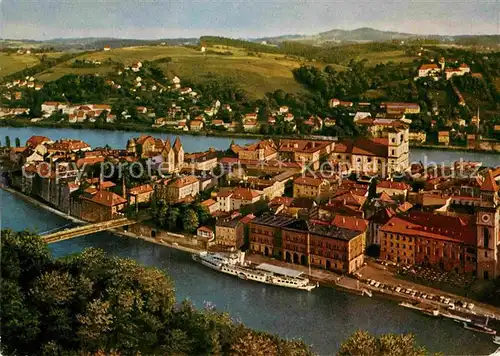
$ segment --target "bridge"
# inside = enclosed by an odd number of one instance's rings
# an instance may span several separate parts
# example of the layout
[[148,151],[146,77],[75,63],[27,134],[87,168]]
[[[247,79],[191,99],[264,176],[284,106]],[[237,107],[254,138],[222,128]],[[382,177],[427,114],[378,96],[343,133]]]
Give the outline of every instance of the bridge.
[[107,221],[84,225],[66,229],[61,231],[55,232],[48,231],[41,235],[42,239],[47,243],[53,243],[81,236],[95,233],[107,230],[130,225],[138,223],[138,221],[129,219],[124,217]]

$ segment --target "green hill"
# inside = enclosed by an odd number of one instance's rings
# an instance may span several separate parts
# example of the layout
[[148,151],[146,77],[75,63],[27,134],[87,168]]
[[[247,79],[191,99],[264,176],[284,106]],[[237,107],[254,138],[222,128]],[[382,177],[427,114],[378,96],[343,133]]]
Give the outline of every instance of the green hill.
[[267,92],[282,89],[289,92],[299,92],[303,88],[293,78],[292,69],[300,67],[302,61],[288,58],[281,54],[268,54],[250,55],[245,49],[225,46],[216,46],[208,47],[206,54],[197,49],[177,46],[145,46],[143,47],[129,47],[89,53],[58,65],[36,75],[37,80],[48,82],[70,73],[79,74],[85,74],[98,73],[103,76],[116,70],[113,66],[104,64],[91,68],[74,68],[70,65],[75,59],[84,60],[94,60],[103,62],[109,59],[114,62],[121,63],[125,66],[129,66],[138,61],[153,61],[170,57],[172,62],[158,64],[169,77],[176,75],[183,79],[195,82],[202,82],[215,75],[231,79],[253,98],[260,98]]

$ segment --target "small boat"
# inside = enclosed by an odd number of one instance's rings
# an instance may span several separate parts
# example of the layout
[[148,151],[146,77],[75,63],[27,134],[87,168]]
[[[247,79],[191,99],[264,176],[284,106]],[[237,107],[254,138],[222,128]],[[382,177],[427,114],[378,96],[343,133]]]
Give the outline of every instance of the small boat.
[[464,322],[463,325],[465,329],[473,331],[487,334],[492,335],[496,335],[496,330],[491,329],[484,325],[472,323],[468,323]]
[[434,317],[438,317],[440,314],[439,310],[437,309],[433,309],[431,310],[422,310],[422,313],[428,316]]
[[500,336],[494,336],[493,339],[493,343],[500,345]]
[[401,306],[407,308],[416,310],[421,311],[424,309],[420,307],[419,307],[415,304],[410,303],[406,302],[402,302],[398,304]]
[[442,316],[448,318],[449,318],[457,322],[463,322],[470,323],[472,319],[464,317],[454,314],[449,313],[444,312],[446,313],[441,313]]
[[364,296],[365,294],[369,297],[372,297],[372,292],[370,290],[363,288],[361,292],[361,295]]

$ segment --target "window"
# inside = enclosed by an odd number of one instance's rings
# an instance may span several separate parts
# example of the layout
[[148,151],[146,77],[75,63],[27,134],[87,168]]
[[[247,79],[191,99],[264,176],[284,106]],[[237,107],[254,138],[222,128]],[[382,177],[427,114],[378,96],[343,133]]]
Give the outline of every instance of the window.
[[490,233],[489,229],[486,227],[484,227],[483,230],[483,236],[484,248],[488,248],[489,247]]
[[485,251],[485,258],[488,258],[488,251]]

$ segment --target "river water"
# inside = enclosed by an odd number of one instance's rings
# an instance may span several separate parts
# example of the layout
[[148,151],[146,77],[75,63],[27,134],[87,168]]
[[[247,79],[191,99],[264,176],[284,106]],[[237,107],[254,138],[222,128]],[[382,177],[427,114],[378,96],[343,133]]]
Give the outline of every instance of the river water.
[[[200,308],[205,301],[211,301],[220,311],[226,311],[252,328],[276,333],[284,337],[301,338],[321,355],[331,355],[335,353],[341,342],[359,328],[376,334],[389,333],[414,333],[418,342],[432,352],[442,352],[446,354],[488,354],[496,349],[489,336],[475,333],[464,329],[452,321],[434,319],[398,306],[395,302],[377,298],[360,297],[325,287],[316,289],[309,293],[239,280],[231,276],[219,274],[192,261],[187,253],[133,239],[118,237],[108,233],[99,233],[57,243],[49,246],[56,257],[78,252],[88,247],[100,248],[111,254],[132,258],[143,264],[164,269],[174,280],[178,301],[187,298]],[[16,230],[31,229],[42,232],[67,224],[65,220],[42,209],[35,207],[0,189],[0,227]],[[17,136],[23,141],[35,134],[58,138],[63,137],[80,138],[92,145],[101,146],[107,143],[113,147],[123,147],[128,138],[139,133],[128,133],[81,130],[21,129],[0,128],[0,138],[10,134],[12,141]],[[212,146],[221,149],[226,148],[231,139],[186,136],[181,138],[186,151],[200,151]],[[493,156],[491,162],[496,166],[498,156]]]
[[[16,136],[20,139],[22,146],[31,135],[46,136],[54,140],[64,138],[79,139],[85,141],[93,147],[103,146],[107,144],[113,148],[125,148],[129,138],[141,136],[140,132],[109,131],[84,129],[80,130],[74,129],[59,129],[32,127],[16,128],[18,127],[0,127],[0,141],[4,142],[5,136],[9,136],[13,145]],[[413,162],[434,162],[438,164],[449,164],[460,159],[474,161],[480,161],[487,166],[496,166],[500,165],[500,155],[477,152],[455,151],[419,149],[412,149],[410,153],[410,160]],[[206,150],[211,147],[221,150],[228,148],[232,138],[181,135],[181,139],[185,152],[197,152]],[[170,134],[166,134],[150,133],[150,135],[164,139],[169,138],[172,144],[174,142],[176,135]],[[255,139],[249,139],[235,138],[234,141],[239,144],[245,144],[255,142]]]

